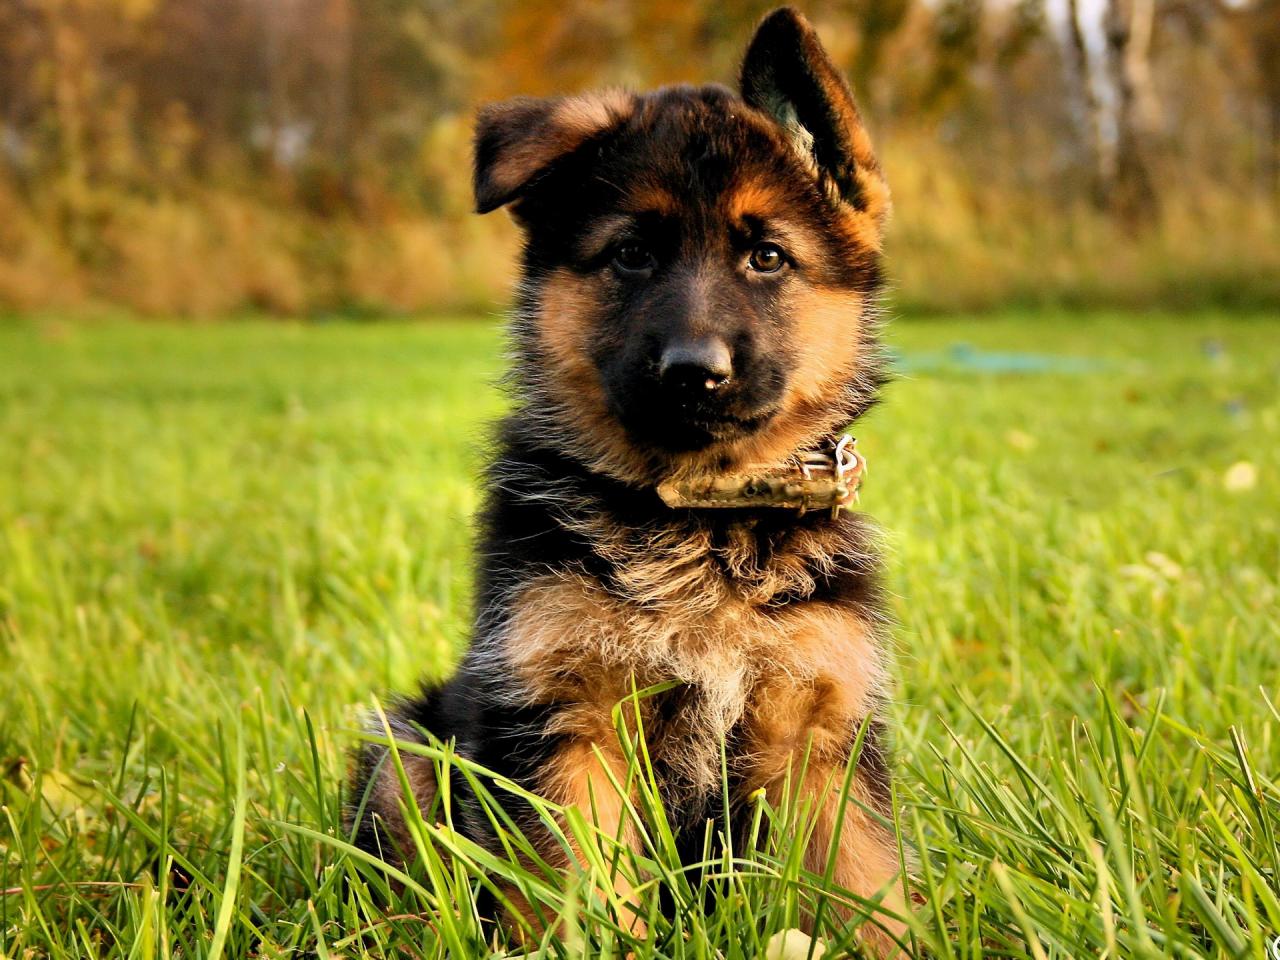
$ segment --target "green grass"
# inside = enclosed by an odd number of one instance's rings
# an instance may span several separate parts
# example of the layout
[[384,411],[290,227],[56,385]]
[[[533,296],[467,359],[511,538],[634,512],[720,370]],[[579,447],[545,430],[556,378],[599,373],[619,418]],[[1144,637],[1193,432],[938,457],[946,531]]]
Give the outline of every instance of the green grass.
[[[35,321],[0,328],[0,956],[462,956],[483,953],[471,892],[499,874],[566,917],[548,956],[751,957],[830,889],[796,867],[806,810],[760,808],[761,849],[699,879],[674,875],[659,809],[640,784],[636,809],[650,840],[640,855],[613,864],[605,841],[585,875],[562,880],[531,865],[494,864],[430,815],[420,829],[432,866],[379,908],[379,879],[344,849],[339,814],[345,755],[373,698],[449,672],[467,632],[469,533],[486,420],[498,411],[499,336],[491,325],[87,327]],[[925,901],[912,928],[917,950],[940,957],[1262,957],[1280,926],[1280,329],[1274,317],[1011,316],[898,324],[889,339],[911,361],[963,340],[982,349],[1044,351],[1105,361],[1091,373],[985,374],[960,364],[917,364],[857,432],[872,469],[861,504],[889,529],[898,644],[899,829],[920,850],[915,882]],[[633,945],[591,880],[614,869],[667,880],[684,911],[652,919],[654,942]],[[1227,472],[1243,460],[1255,468],[1256,484],[1232,491]],[[582,837],[586,821],[544,807],[547,819]],[[820,928],[838,947],[850,937],[827,908]],[[641,889],[641,913],[653,911],[652,881]]]

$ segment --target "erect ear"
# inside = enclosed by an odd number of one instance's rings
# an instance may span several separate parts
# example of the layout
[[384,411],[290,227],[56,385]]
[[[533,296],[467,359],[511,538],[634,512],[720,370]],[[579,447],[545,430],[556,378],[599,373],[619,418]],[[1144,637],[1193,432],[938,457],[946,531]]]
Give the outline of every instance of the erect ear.
[[518,199],[534,181],[544,174],[559,160],[620,124],[634,110],[634,97],[621,91],[605,91],[582,96],[547,98],[519,98],[482,107],[477,116],[474,146],[474,189],[477,213],[485,213]]
[[811,24],[795,8],[783,7],[768,15],[759,25],[745,55],[740,78],[741,95],[748,104],[769,114],[788,134],[798,152],[812,165],[822,186],[836,198],[873,217],[879,224],[888,213],[888,191],[850,88],[828,56]]

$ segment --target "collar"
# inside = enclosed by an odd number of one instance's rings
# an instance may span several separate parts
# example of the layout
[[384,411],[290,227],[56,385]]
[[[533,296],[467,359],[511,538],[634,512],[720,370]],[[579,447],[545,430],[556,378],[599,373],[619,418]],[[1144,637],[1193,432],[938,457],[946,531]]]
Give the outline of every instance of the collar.
[[798,452],[787,460],[776,464],[752,465],[737,473],[667,479],[656,489],[664,503],[673,508],[785,508],[798,510],[801,517],[809,510],[830,510],[833,519],[844,509],[857,501],[859,485],[866,472],[866,459],[855,451],[856,440],[846,433],[828,440],[816,448]]

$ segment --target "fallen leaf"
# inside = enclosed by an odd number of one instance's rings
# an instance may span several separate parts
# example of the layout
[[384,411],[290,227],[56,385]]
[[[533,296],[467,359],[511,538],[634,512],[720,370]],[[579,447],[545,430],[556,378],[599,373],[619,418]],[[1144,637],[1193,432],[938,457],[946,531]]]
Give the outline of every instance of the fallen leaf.
[[1223,476],[1222,483],[1225,490],[1232,493],[1249,492],[1257,486],[1258,472],[1256,466],[1248,461],[1239,461],[1228,468]]
[[811,956],[816,960],[825,954],[826,946],[820,941],[815,942],[801,930],[789,929],[773,935],[766,943],[764,954],[765,960],[806,960]]

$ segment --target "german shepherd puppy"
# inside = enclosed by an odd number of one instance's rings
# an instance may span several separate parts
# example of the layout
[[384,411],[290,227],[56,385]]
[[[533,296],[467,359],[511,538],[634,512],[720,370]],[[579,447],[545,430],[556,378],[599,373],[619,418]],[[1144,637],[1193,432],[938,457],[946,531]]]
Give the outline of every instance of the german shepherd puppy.
[[[519,99],[482,108],[475,136],[474,188],[480,214],[506,206],[524,231],[523,272],[512,329],[514,408],[501,424],[481,515],[474,633],[457,676],[396,707],[389,718],[397,739],[420,742],[427,730],[465,756],[558,803],[577,804],[616,837],[624,806],[604,769],[625,780],[625,762],[610,712],[635,689],[675,683],[640,703],[649,751],[669,814],[697,860],[707,818],[750,810],[755,790],[778,802],[787,782],[820,811],[808,863],[821,874],[838,833],[835,881],[900,913],[899,853],[889,828],[889,775],[883,729],[885,621],[872,528],[861,516],[838,511],[849,498],[849,477],[834,466],[817,478],[814,455],[873,404],[883,378],[874,332],[881,238],[890,196],[849,88],[799,12],[781,8],[763,20],[745,55],[738,94],[722,86],[675,86],[640,95],[616,91],[553,99]],[[403,753],[410,798],[381,745],[361,753],[353,786],[353,827],[360,845],[388,857],[412,850],[402,804],[429,810],[438,790],[433,761]],[[454,785],[455,823],[484,843],[487,822],[462,784]],[[864,947],[888,956],[902,924],[883,919],[863,926]],[[860,739],[851,805],[836,804],[848,762]],[[729,797],[722,797],[721,744],[727,749]]]

